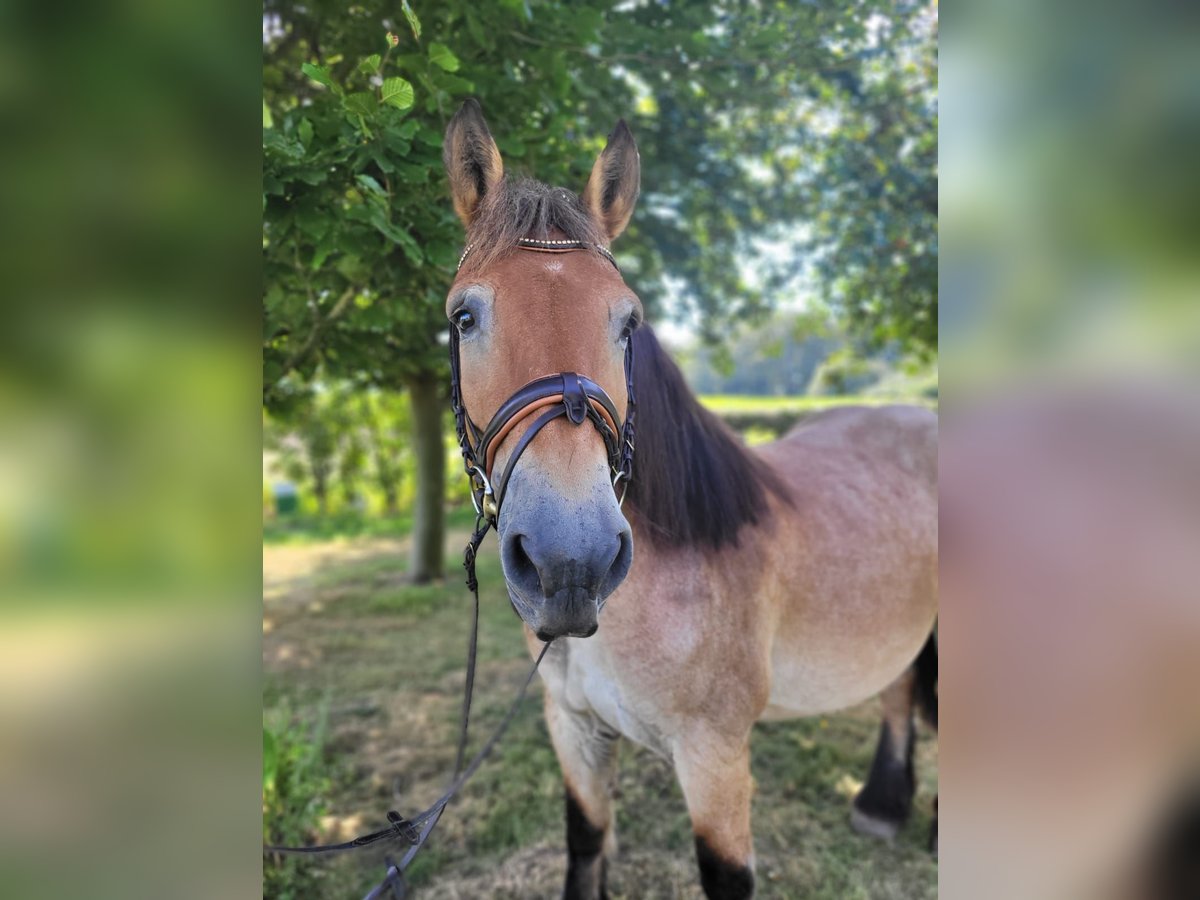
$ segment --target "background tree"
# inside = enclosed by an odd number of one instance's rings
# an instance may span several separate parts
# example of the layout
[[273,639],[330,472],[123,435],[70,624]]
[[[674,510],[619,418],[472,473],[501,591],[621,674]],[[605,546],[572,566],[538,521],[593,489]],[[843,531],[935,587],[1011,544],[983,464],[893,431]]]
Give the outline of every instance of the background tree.
[[375,390],[358,397],[360,413],[368,432],[372,473],[384,499],[384,514],[392,518],[400,513],[399,498],[409,457],[407,436],[411,428],[407,408],[407,398],[399,394]]

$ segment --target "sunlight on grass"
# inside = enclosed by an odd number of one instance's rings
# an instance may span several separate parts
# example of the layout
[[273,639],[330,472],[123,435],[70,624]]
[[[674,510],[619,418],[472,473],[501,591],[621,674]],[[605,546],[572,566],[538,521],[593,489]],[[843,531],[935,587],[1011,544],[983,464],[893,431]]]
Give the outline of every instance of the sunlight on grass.
[[699,398],[704,406],[717,413],[732,412],[754,412],[817,411],[847,405],[882,405],[896,401],[872,396],[784,396],[706,395]]

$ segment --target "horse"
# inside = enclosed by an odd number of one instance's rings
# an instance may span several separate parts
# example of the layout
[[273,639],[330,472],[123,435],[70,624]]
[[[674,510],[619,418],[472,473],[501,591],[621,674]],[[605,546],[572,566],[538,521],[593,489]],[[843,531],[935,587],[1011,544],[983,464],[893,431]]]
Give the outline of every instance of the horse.
[[[751,820],[750,733],[760,719],[827,714],[881,694],[884,715],[867,783],[852,802],[851,821],[862,832],[890,839],[913,804],[914,709],[923,709],[936,729],[937,473],[936,415],[920,407],[841,408],[815,416],[775,442],[749,449],[698,401],[659,342],[608,249],[629,223],[640,188],[640,161],[633,135],[623,120],[616,125],[580,193],[508,175],[478,103],[468,100],[447,126],[443,153],[454,207],[466,230],[466,249],[445,304],[454,340],[456,394],[467,422],[465,448],[483,432],[472,423],[490,421],[486,456],[473,475],[495,525],[510,602],[523,621],[530,653],[544,651],[545,719],[565,782],[568,864],[563,897],[578,900],[606,897],[607,858],[616,850],[611,792],[622,735],[672,762],[689,811],[702,889],[713,900],[752,897],[755,888]],[[615,428],[633,451],[632,472],[621,472],[611,453]],[[636,409],[636,435],[596,411]]]

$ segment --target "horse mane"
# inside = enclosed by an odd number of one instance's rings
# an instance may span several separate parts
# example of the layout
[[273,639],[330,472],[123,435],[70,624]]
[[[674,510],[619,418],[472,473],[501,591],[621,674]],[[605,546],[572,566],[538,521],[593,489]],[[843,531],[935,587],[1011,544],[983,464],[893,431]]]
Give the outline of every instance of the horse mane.
[[766,463],[751,453],[722,421],[701,405],[688,387],[680,370],[660,344],[650,327],[645,325],[633,333],[634,351],[633,385],[637,401],[636,440],[633,469],[626,500],[654,544],[667,547],[736,545],[742,526],[757,524],[765,515],[768,492],[791,503],[785,484]]
[[605,236],[592,214],[584,205],[579,195],[565,188],[552,187],[532,179],[506,177],[498,186],[486,195],[476,218],[469,228],[467,240],[472,249],[464,265],[464,269],[478,269],[486,266],[512,251],[521,238],[549,239],[557,235],[561,239],[580,241],[593,253],[596,246],[605,246]]

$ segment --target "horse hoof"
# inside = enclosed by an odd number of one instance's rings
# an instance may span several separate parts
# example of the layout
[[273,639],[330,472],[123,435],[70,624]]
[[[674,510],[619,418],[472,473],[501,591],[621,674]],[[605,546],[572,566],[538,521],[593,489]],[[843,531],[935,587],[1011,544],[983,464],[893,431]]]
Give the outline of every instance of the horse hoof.
[[850,821],[852,828],[861,834],[880,839],[889,843],[893,841],[900,828],[900,823],[886,820],[869,815],[856,807],[852,807]]

